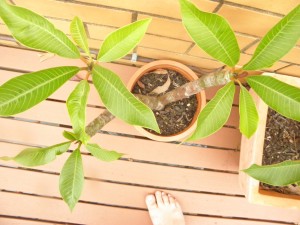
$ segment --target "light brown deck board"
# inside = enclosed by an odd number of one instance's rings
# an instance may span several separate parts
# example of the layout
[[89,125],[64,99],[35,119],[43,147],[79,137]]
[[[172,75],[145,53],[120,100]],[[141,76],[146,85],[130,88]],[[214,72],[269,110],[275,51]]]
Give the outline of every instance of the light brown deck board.
[[[52,163],[29,170],[13,162],[0,162],[0,224],[6,224],[13,225],[71,223],[80,224],[131,225],[151,225],[144,201],[145,195],[157,189],[164,190],[173,194],[179,200],[186,215],[187,225],[277,225],[290,224],[300,221],[300,211],[253,205],[247,203],[238,184],[238,170],[240,134],[234,127],[238,127],[238,109],[235,105],[228,123],[220,131],[210,137],[194,142],[194,146],[155,142],[141,137],[135,129],[117,119],[105,126],[104,130],[115,134],[99,133],[91,140],[104,147],[126,153],[122,159],[112,163],[101,162],[89,155],[82,149],[85,174],[85,186],[80,202],[75,208],[74,212],[70,213],[66,205],[60,198],[58,187],[58,175],[69,153],[60,156]],[[0,118],[0,155],[7,155],[12,156],[28,146],[46,146],[65,141],[61,134],[66,128],[58,127],[58,123],[66,126],[70,126],[65,104],[60,102],[46,101],[27,112],[22,113],[13,118]],[[43,63],[39,63],[38,52],[0,46],[1,57],[0,64],[0,85],[9,79],[20,74],[20,70],[27,70],[32,71],[52,66],[73,65],[80,65],[78,61],[74,63],[68,60],[57,57]],[[93,105],[87,108],[88,120],[99,114],[103,109],[94,106],[103,106],[94,87],[92,87],[88,104]],[[137,68],[114,64],[105,64],[110,68],[120,74],[123,81],[127,82],[131,75]],[[58,91],[52,95],[51,99],[65,101],[77,82],[69,81]],[[218,88],[213,88],[207,91],[207,100],[211,99]],[[238,104],[238,92],[235,98],[234,104]],[[70,150],[75,149],[72,145]]]
[[[281,219],[288,220],[292,219],[296,220],[300,218],[300,216],[297,211],[288,210],[288,213],[281,212],[280,209],[268,209],[268,216],[264,213],[263,206],[257,207],[246,203],[245,199],[241,197],[214,195],[202,193],[192,193],[181,191],[168,191],[176,196],[178,200],[183,202],[182,207],[185,207],[185,212],[198,214],[217,215],[227,217],[242,217],[256,219],[280,220]],[[123,185],[91,180],[86,180],[85,187],[81,200],[85,202],[108,204],[116,206],[125,206],[133,208],[138,208],[145,209],[144,199],[143,197],[146,193],[153,192],[153,188],[141,187],[137,187],[129,185]],[[6,172],[6,176],[3,177],[5,181],[5,189],[15,191],[22,187],[25,193],[33,193],[42,196],[59,197],[59,191],[55,188],[58,184],[58,179],[57,175],[48,174],[41,172],[35,172],[5,168],[2,169]],[[20,177],[18,184],[19,188],[16,188],[16,182],[11,175],[19,175]],[[221,200],[223,205],[215,206],[215,202],[220,202]],[[225,209],[224,205],[228,206]]]
[[[87,155],[83,155],[83,159],[85,176],[91,178],[95,178],[120,182],[161,187],[194,191],[200,191],[221,193],[228,194],[242,194],[242,193],[238,185],[238,179],[237,174],[219,172],[215,172],[203,170],[188,169],[184,168],[159,165],[155,165],[147,163],[143,163],[119,160],[111,163],[102,162],[93,157]],[[61,156],[60,156],[53,162],[39,167],[39,169],[54,172],[60,172],[63,165],[69,154],[67,153]],[[7,155],[12,154],[13,145],[9,148],[1,149],[1,153]],[[17,164],[9,161],[1,163],[2,165],[17,166]],[[19,150],[25,148],[23,147],[17,146]],[[224,183],[225,178],[228,182]]]
[[11,225],[60,225],[61,223],[52,222],[36,221],[35,219],[29,218],[18,218],[20,219],[15,218],[11,218],[1,217],[0,215],[0,224]]

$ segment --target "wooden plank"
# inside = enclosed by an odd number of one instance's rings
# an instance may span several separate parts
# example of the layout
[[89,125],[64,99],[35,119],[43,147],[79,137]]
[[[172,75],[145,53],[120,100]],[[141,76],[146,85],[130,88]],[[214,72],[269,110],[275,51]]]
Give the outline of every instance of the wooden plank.
[[80,17],[84,22],[97,23],[103,24],[111,26],[122,26],[126,25],[131,22],[132,13],[127,11],[119,10],[103,7],[99,7],[87,5],[80,5],[69,1],[65,2],[48,0],[39,0],[41,1],[29,0],[25,1],[19,0],[15,0],[14,3],[20,7],[24,7],[37,13],[43,16],[46,16],[54,18],[59,18],[63,19],[72,20],[76,16]]
[[[60,129],[55,127],[29,123],[25,122],[3,119],[5,118],[0,118],[1,127],[11,131],[11,136],[16,136],[16,140],[27,138],[27,140],[33,139],[47,139],[45,140],[39,140],[39,145],[47,145],[51,140],[43,135],[42,134],[46,132],[47,133],[51,132],[52,140],[63,140],[61,133],[63,130],[61,127]],[[213,146],[223,148],[239,149],[240,141],[240,134],[238,130],[224,127],[219,131],[211,136],[194,142],[199,144]],[[118,132],[118,124],[125,125],[124,123],[119,123],[117,121],[108,124],[103,130],[109,130],[114,132]],[[127,132],[125,133],[133,134],[137,134],[137,131],[131,126],[126,125],[122,130],[126,128]],[[4,133],[3,135],[7,137],[8,133],[1,129],[0,133]],[[21,133],[21,130],[26,133],[27,132],[26,137]],[[93,139],[97,139],[97,135],[98,136],[102,134],[97,134]],[[20,132],[14,132],[18,128]],[[38,132],[39,129],[42,129],[41,133]],[[11,140],[11,138],[9,137],[6,139]],[[31,133],[28,133],[29,129]]]
[[[239,163],[239,152],[235,151],[203,148],[194,146],[179,145],[170,143],[162,143],[149,140],[135,139],[119,136],[100,134],[91,142],[98,144],[104,148],[116,150],[125,154],[122,158],[137,161],[146,161],[152,163],[159,163],[168,164],[176,166],[203,168],[217,170],[237,172]],[[26,143],[29,138],[19,139],[14,136],[8,135],[6,136],[0,131],[1,138],[10,138],[11,141],[16,141]],[[46,142],[38,142],[38,145],[43,144],[49,146],[53,144],[53,139]],[[9,144],[2,143],[2,148],[12,148]],[[72,145],[70,149],[74,149],[77,147]],[[82,148],[83,152],[88,152],[83,148]],[[61,134],[61,132],[56,132],[57,134]],[[56,143],[59,143],[58,139]],[[13,153],[17,155],[17,152]]]
[[[103,162],[89,155],[83,155],[83,159],[85,175],[86,177],[99,179],[110,180],[118,182],[127,183],[127,182],[145,186],[153,186],[194,191],[230,194],[242,194],[241,190],[238,184],[238,175],[236,174],[226,173],[214,171],[209,171],[197,169],[192,169],[182,168],[174,166],[160,165],[145,163],[119,160],[109,163]],[[39,167],[39,169],[59,173],[63,165],[70,153],[65,153],[49,164]],[[25,148],[24,146],[18,145],[4,145],[1,143],[0,147],[1,151],[1,155],[13,156]],[[15,166],[20,166],[12,161],[8,161],[6,162],[1,162],[1,165]]]
[[[134,0],[116,0],[112,1],[108,0],[81,0],[81,2],[85,2],[89,3],[100,4],[103,6],[115,7],[121,9],[133,10],[135,11],[147,13],[152,15],[154,14],[162,16],[176,18],[181,19],[179,3],[175,1],[165,1],[163,5],[162,2],[158,0],[149,1],[145,0],[138,1],[138,2]],[[195,1],[198,6],[201,6],[202,11],[213,11],[217,4],[216,2],[210,2],[207,0],[199,0]],[[174,27],[169,27],[169,29],[174,29]]]
[[[135,225],[152,225],[149,217],[147,211],[110,207],[99,205],[93,205],[81,203],[77,205],[72,213],[68,210],[66,206],[62,201],[54,199],[42,198],[35,196],[20,195],[12,193],[8,193],[0,192],[0,201],[1,205],[6,204],[2,211],[8,215],[30,216],[44,219],[63,218],[69,222],[93,225],[99,225],[99,221],[105,221],[105,225],[110,225],[123,224],[126,220],[126,224]],[[188,225],[197,225],[201,224],[210,225],[241,225],[239,224],[248,225],[282,225],[286,223],[268,223],[252,221],[221,218],[213,218],[190,216],[185,216]],[[18,204],[14,203],[18,202]],[[44,210],[49,209],[51,210]]]
[[123,224],[125,220],[127,224],[140,225],[142,220],[144,225],[151,225],[150,218],[147,218],[147,212],[145,211],[127,209],[112,207],[108,207],[100,205],[78,204],[72,213],[69,210],[64,202],[60,200],[54,199],[42,198],[34,196],[19,195],[10,193],[0,192],[0,198],[1,212],[6,215],[12,216],[16,215],[26,217],[38,218],[48,220],[55,218],[59,218],[69,222],[93,225],[93,224],[98,225],[99,223],[105,223],[105,225],[110,225]]
[[0,215],[0,224],[7,225],[58,225],[63,223],[60,223],[46,222],[34,220],[28,219],[29,220],[13,218],[9,218],[1,217]]
[[[80,60],[73,60],[60,57],[56,56],[41,63],[39,60],[38,52],[30,50],[13,48],[8,47],[0,46],[0,52],[7,56],[0,61],[0,67],[2,67],[14,69],[18,69],[30,71],[35,71],[52,67],[61,66],[77,66],[82,67],[86,65]],[[122,65],[118,64],[106,63],[100,64],[112,70],[119,75],[124,83],[127,84],[129,80],[134,73],[139,68],[135,67]],[[207,99],[211,99],[219,88],[220,87],[213,87],[215,88],[210,88],[206,90]],[[67,100],[68,92],[63,91],[59,93]],[[235,104],[238,104],[238,95],[236,95],[234,101]],[[5,81],[0,80],[0,84]],[[96,105],[99,101],[97,98]],[[91,92],[91,96],[92,94],[95,92]]]
[[[240,197],[213,195],[163,190],[175,196],[181,204],[185,213],[192,214],[199,214],[212,216],[217,215],[227,217],[234,217],[255,219],[287,221],[292,222],[299,218],[299,211],[289,210],[269,207],[265,207],[254,205],[247,203],[245,199]],[[135,187],[137,186],[115,184],[90,180],[85,180],[84,190],[80,199],[86,202],[126,207],[146,209],[144,198],[147,193],[152,193],[156,190],[152,188]],[[1,168],[2,172],[1,179],[3,182],[3,189],[15,192],[31,193],[42,196],[59,197],[58,182],[59,179],[57,175],[48,174],[37,172],[5,168]],[[19,180],[16,182],[16,176]]]

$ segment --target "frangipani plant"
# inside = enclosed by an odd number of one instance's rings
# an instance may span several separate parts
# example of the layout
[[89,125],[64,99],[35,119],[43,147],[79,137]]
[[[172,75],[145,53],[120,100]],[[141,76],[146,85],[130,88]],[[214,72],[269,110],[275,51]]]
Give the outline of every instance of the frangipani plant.
[[[293,120],[300,121],[300,89],[278,80],[270,76],[261,75],[261,70],[270,67],[279,60],[295,46],[300,37],[300,4],[281,20],[263,37],[249,62],[244,65],[240,68],[236,68],[240,55],[240,50],[234,33],[227,21],[222,17],[218,15],[201,11],[193,4],[186,0],[180,0],[182,19],[183,24],[190,36],[199,47],[212,57],[222,62],[230,68],[205,76],[213,76],[211,80],[223,79],[225,86],[219,90],[215,96],[206,106],[199,115],[197,128],[194,134],[187,140],[194,140],[206,137],[218,131],[225,124],[229,117],[236,88],[235,83],[240,87],[239,110],[240,120],[239,128],[242,134],[249,138],[254,134],[258,126],[259,116],[254,102],[246,87],[243,85],[248,84],[256,93],[268,106],[284,116]],[[268,184],[282,186],[293,184],[300,182],[300,161],[287,161],[279,164],[266,166],[254,165],[243,171],[251,176]]]
[[[80,71],[86,71],[86,78],[79,82],[68,98],[66,104],[74,132],[64,131],[63,135],[68,141],[45,148],[27,148],[14,157],[1,157],[2,160],[13,160],[22,165],[32,167],[46,164],[52,161],[58,156],[68,151],[72,142],[77,145],[76,150],[72,152],[62,168],[59,185],[61,195],[72,211],[79,198],[83,188],[84,178],[83,165],[80,150],[84,146],[95,157],[104,161],[112,161],[120,158],[122,154],[112,151],[105,150],[96,144],[90,143],[90,137],[94,135],[101,120],[98,118],[86,128],[85,110],[90,89],[88,80],[90,75],[103,103],[112,114],[130,124],[146,127],[160,132],[153,113],[150,108],[135,98],[127,89],[116,74],[108,69],[101,66],[100,62],[110,62],[121,58],[130,52],[140,41],[144,35],[151,20],[147,19],[138,21],[121,28],[108,35],[101,46],[96,59],[93,58],[89,50],[87,38],[82,21],[76,16],[71,23],[70,30],[72,38],[76,45],[61,31],[57,29],[45,18],[27,9],[7,4],[5,0],[0,0],[0,16],[7,26],[15,39],[25,46],[30,48],[48,52],[65,58],[80,59],[86,63],[86,67],[65,66],[47,69],[22,75],[14,78],[0,86],[0,116],[9,116],[17,114],[29,109],[44,100]],[[107,113],[102,117],[107,120],[114,118]],[[79,47],[84,52],[80,53]]]
[[[186,84],[158,97],[139,95],[133,95],[129,92],[116,74],[104,67],[99,63],[114,61],[124,56],[134,48],[142,38],[150,22],[148,19],[136,22],[119,29],[108,36],[101,46],[97,57],[93,58],[89,50],[87,39],[82,22],[79,18],[75,17],[71,24],[71,35],[76,45],[62,32],[55,28],[49,21],[33,12],[23,8],[7,4],[5,0],[0,0],[0,16],[10,30],[15,39],[25,46],[67,58],[80,59],[87,64],[82,68],[71,66],[57,67],[22,75],[12,79],[0,86],[0,116],[10,116],[25,111],[44,100],[80,71],[85,71],[86,78],[80,81],[67,100],[67,105],[74,132],[65,131],[63,135],[68,141],[45,148],[27,148],[15,157],[1,157],[2,160],[13,160],[25,166],[39,166],[53,161],[57,155],[67,152],[72,142],[76,145],[76,150],[72,152],[62,169],[60,180],[60,191],[63,198],[72,210],[79,199],[83,186],[84,176],[80,149],[84,146],[92,155],[101,160],[110,161],[120,158],[122,154],[112,151],[105,150],[96,144],[90,143],[90,137],[94,136],[103,126],[112,120],[115,116],[130,124],[145,127],[159,132],[158,126],[151,110],[159,110],[169,103],[192,95],[212,86],[225,85],[207,105],[198,117],[198,127],[189,140],[204,138],[219,130],[226,122],[229,116],[236,87],[234,81],[240,85],[240,131],[249,138],[257,129],[258,115],[253,101],[247,90],[243,85],[244,77],[252,71],[257,74],[262,74],[255,71],[272,65],[292,48],[300,37],[299,21],[300,17],[300,6],[296,7],[291,13],[284,18],[263,38],[252,59],[241,69],[234,68],[239,59],[239,49],[234,33],[225,19],[215,14],[203,12],[186,0],[180,0],[183,23],[193,40],[206,52],[231,68],[204,75],[197,80]],[[300,100],[299,89],[267,76],[246,76],[246,81],[270,107],[288,117],[299,121]],[[89,78],[90,76],[107,110],[92,121],[89,125],[85,127],[85,109],[90,87]]]

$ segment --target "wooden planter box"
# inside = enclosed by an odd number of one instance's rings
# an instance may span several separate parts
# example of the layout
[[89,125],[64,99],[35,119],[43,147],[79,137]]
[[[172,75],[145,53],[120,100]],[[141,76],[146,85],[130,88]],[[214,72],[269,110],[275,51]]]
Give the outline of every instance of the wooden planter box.
[[[268,107],[254,92],[252,89],[251,93],[255,100],[259,115],[260,116],[258,129],[254,135],[249,139],[242,135],[241,149],[240,160],[240,170],[247,169],[250,165],[255,164],[261,165],[262,161],[263,149],[265,133],[267,117]],[[239,175],[240,183],[248,201],[251,203],[283,207],[292,208],[296,208],[300,209],[300,196],[283,194],[264,190],[261,189],[259,185],[260,182],[251,177],[244,173],[245,172],[240,171]],[[290,84],[296,86],[300,87],[300,78],[293,77],[280,75],[276,74],[265,73],[264,75],[270,75],[280,80]]]

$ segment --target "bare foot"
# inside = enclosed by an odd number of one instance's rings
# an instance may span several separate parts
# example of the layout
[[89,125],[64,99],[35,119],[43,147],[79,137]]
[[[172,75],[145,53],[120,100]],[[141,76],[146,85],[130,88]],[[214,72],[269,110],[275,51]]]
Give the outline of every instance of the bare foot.
[[153,225],[185,225],[184,218],[181,208],[178,202],[169,194],[164,193],[164,192],[157,191],[156,190],[155,195],[151,194],[146,197],[146,202],[149,212]]

